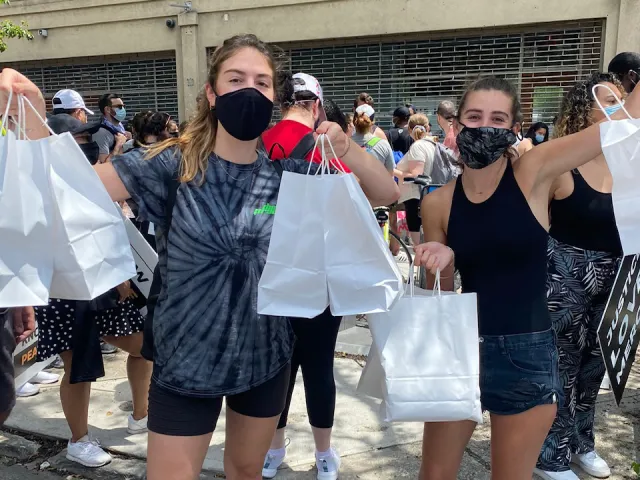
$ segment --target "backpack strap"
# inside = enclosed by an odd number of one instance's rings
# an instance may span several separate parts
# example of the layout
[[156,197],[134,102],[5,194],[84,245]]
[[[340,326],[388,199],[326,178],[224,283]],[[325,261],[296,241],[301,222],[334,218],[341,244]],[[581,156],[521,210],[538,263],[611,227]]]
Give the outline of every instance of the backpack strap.
[[364,145],[372,148],[373,147],[382,140],[382,139],[378,137],[375,137],[371,139]]
[[314,137],[313,132],[312,132],[305,135],[298,143],[290,153],[289,157],[295,159],[305,159],[312,151],[316,143]]
[[279,177],[282,178],[284,169],[280,160],[276,160],[270,162],[276,171]]

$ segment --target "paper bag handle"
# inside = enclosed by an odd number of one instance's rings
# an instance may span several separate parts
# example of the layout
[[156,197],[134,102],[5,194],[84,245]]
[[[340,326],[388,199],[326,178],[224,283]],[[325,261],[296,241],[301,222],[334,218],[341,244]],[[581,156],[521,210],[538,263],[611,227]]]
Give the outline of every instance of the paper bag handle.
[[441,296],[441,280],[440,269],[437,269],[436,273],[435,278],[434,286],[432,296],[436,295]]
[[[49,126],[46,120],[42,118],[37,110],[25,95],[19,94],[17,102],[18,104],[18,121],[12,118],[12,120],[18,129],[18,139],[30,140],[27,135],[26,120],[26,112],[25,101],[31,109],[36,115],[37,117],[47,128],[52,135],[57,135]],[[11,102],[13,91],[10,89],[7,107],[0,128],[6,128],[8,121],[8,113]]]
[[612,122],[612,117],[608,114],[598,98],[596,92],[598,88],[606,88],[609,92],[613,94],[621,108],[628,117],[630,119],[634,119],[626,109],[623,102],[621,100],[609,86],[601,84],[598,84],[593,86],[592,90],[592,94],[596,103],[603,113],[608,120]]
[[[316,171],[316,175],[321,174],[330,174],[331,163],[326,154],[325,139],[329,146],[334,159],[338,159],[333,146],[329,140],[328,136],[325,134],[320,134],[317,138],[312,151],[309,163],[307,174],[308,176],[310,174],[312,161],[318,148],[319,143],[320,145],[321,155],[322,159],[320,164],[320,168]],[[346,172],[340,163],[336,162],[337,170],[346,175]]]
[[2,118],[2,122],[0,125],[0,132],[5,130],[7,129],[9,109],[11,105],[12,95],[13,97],[13,91],[9,89],[9,92],[7,104],[5,111]]

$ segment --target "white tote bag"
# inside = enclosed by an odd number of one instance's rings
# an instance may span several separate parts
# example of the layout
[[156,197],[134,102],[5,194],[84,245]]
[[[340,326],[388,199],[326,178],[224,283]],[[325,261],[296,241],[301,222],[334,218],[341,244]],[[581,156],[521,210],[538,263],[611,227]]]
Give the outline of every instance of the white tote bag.
[[609,121],[600,124],[600,131],[602,150],[613,179],[612,195],[615,218],[624,254],[626,256],[640,253],[640,119],[634,119],[622,105],[622,109],[629,118],[622,120],[612,120],[600,103],[595,93],[597,88],[611,89],[604,85],[595,85],[593,91],[596,101]]
[[[7,307],[47,305],[53,270],[53,255],[51,249],[51,226],[52,212],[47,174],[49,141],[45,139],[31,141],[24,139],[25,126],[17,130],[24,135],[19,139],[8,127],[8,108],[11,103],[12,93],[10,93],[6,111],[2,117],[2,124],[0,128],[0,309]],[[24,114],[18,116],[20,122],[24,120]],[[18,101],[21,114],[23,102]]]
[[50,137],[50,161],[49,174],[54,210],[54,234],[52,247],[54,252],[54,273],[50,293],[52,297],[74,300],[91,300],[137,275],[135,265],[126,230],[118,208],[111,199],[100,179],[69,132]]
[[[323,178],[326,206],[324,212],[324,235],[325,263],[331,311],[333,315],[339,316],[385,312],[389,311],[403,293],[403,282],[401,273],[385,240],[371,205],[353,174],[343,172],[336,175],[328,175]],[[322,154],[324,161],[328,162],[324,144],[322,142]],[[331,145],[333,158],[337,158]]]
[[477,309],[477,299],[475,294],[457,294],[450,292],[441,292],[438,277],[434,292],[429,292],[416,288],[399,300],[390,312],[370,315],[368,319],[376,351],[369,361],[374,363],[379,361],[384,376],[382,388],[377,390],[377,384],[380,380],[380,367],[368,363],[358,388],[365,394],[375,394],[376,390],[382,391],[386,422],[432,422],[470,420],[482,423],[479,381],[480,372]]
[[[258,310],[259,314],[305,318],[313,318],[325,311],[329,304],[324,258],[323,218],[324,204],[324,196],[323,192],[325,175],[304,175],[285,171],[282,176],[266,263],[259,282],[258,297]],[[326,166],[321,165],[320,171],[324,170]]]

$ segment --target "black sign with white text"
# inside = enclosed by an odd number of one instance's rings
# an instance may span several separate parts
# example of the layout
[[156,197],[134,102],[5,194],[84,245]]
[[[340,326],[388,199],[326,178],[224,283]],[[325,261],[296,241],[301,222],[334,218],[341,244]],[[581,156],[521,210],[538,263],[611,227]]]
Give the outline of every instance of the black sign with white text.
[[617,404],[620,404],[630,371],[634,361],[640,338],[640,276],[640,255],[632,255],[624,258],[619,270],[601,322],[598,328],[598,335],[606,368]]

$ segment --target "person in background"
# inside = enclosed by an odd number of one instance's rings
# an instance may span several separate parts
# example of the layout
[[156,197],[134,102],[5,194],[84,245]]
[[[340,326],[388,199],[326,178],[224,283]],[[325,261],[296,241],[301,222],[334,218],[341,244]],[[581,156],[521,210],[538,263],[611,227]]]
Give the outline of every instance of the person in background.
[[524,116],[522,112],[518,112],[515,118],[515,122],[512,130],[516,137],[516,140],[512,146],[517,149],[524,138],[522,134],[522,127],[524,120]]
[[[100,152],[98,162],[103,163],[107,162],[114,156],[122,154],[124,144],[127,140],[126,131],[122,123],[126,118],[127,114],[123,100],[118,94],[108,93],[102,96],[99,101],[99,107],[102,117],[100,123],[101,128],[93,135],[93,140],[98,144]],[[118,141],[118,135],[125,136],[124,141]]]
[[1,427],[9,416],[15,404],[14,367],[14,360],[13,355],[16,345],[30,336],[36,329],[35,316],[33,307],[21,307],[9,309],[0,309],[0,425]]
[[[319,478],[333,479],[337,478],[340,465],[340,458],[331,445],[331,440],[335,409],[336,391],[333,371],[335,346],[342,317],[334,317],[328,309],[313,319],[290,318],[289,322],[297,341],[294,346],[285,405],[280,417],[268,451],[264,459],[262,474],[263,478],[274,478],[286,455],[286,429],[289,411],[298,370],[302,369],[309,421],[314,439]],[[283,120],[263,134],[262,139],[267,152],[272,152],[271,158],[289,158],[300,143],[312,130],[321,118],[336,120],[343,132],[348,130],[345,117],[335,103],[324,98],[321,86],[314,77],[303,73],[298,73],[292,76],[288,73],[280,74],[281,86],[280,98]],[[321,153],[318,148],[312,159],[310,150],[304,159],[318,163],[321,159]],[[311,140],[308,145],[313,148],[315,142]]]
[[353,119],[354,117],[352,113],[347,113],[345,115],[347,122],[347,133],[351,138],[355,132],[355,128],[353,123]]
[[[570,463],[578,464],[581,469],[598,478],[605,478],[611,475],[610,468],[595,450],[594,424],[597,395],[605,374],[605,368],[597,332],[622,259],[622,249],[614,215],[611,193],[613,180],[604,157],[602,153],[589,162],[557,178],[551,187],[552,197],[550,208],[551,225],[548,252],[547,299],[558,347],[560,376],[565,398],[542,448],[535,472],[545,480],[578,480],[578,476],[570,470]],[[562,138],[581,131],[606,118],[593,95],[593,87],[600,84],[609,88],[596,89],[597,98],[609,115],[619,111],[625,90],[615,74],[597,72],[570,89],[563,101],[554,133],[555,138]]]
[[375,136],[372,132],[373,119],[375,114],[374,108],[367,104],[362,104],[355,110],[354,119],[355,133],[353,136],[353,141],[365,149],[368,153],[372,155],[384,165],[388,172],[392,173],[396,167],[393,150],[389,142],[385,139]]
[[412,104],[409,103],[405,104],[405,106],[409,111],[410,113],[410,115],[415,115],[413,114],[417,113],[417,109]]
[[69,114],[83,123],[88,123],[87,114],[94,115],[94,112],[87,108],[81,95],[76,91],[69,89],[64,89],[57,92],[52,99],[53,111],[53,115],[64,114]]
[[[133,412],[128,419],[127,433],[134,434],[146,432],[149,387],[152,365],[139,355],[142,342],[143,318],[132,302],[133,293],[128,281],[90,302],[83,302],[51,298],[48,306],[35,307],[39,335],[37,355],[37,360],[42,361],[58,354],[63,358],[64,374],[60,388],[60,396],[63,411],[71,432],[71,438],[68,443],[67,459],[89,467],[99,467],[108,463],[113,459],[97,442],[89,437],[88,426],[88,416],[91,386],[90,382],[71,383],[74,336],[76,329],[75,316],[83,311],[83,321],[98,323],[100,337],[109,341],[103,345],[121,348],[130,354],[127,360],[127,375],[133,395]],[[90,163],[97,164],[100,150],[92,139],[100,124],[84,124],[70,115],[60,114],[50,118],[48,122],[50,128],[57,134],[68,132],[74,137]],[[117,141],[124,141],[125,137],[121,135]]]
[[178,137],[180,133],[178,124],[175,120],[171,119],[170,119],[167,125],[167,131],[170,137]]
[[518,145],[517,149],[520,156],[532,149],[532,148],[548,141],[549,137],[549,128],[547,124],[543,122],[536,122],[529,128],[522,141]]
[[456,114],[456,108],[454,103],[448,100],[444,100],[439,105],[436,112],[436,116],[438,124],[444,133],[444,137],[442,141],[443,145],[451,150],[457,158],[459,153],[456,141],[455,129],[452,128],[452,124]]
[[181,122],[179,126],[179,136],[183,134],[187,127],[189,123],[189,122],[185,120],[186,121]]
[[410,109],[406,107],[397,107],[393,114],[393,121],[394,127],[390,129],[386,134],[386,136],[393,149],[395,162],[397,164],[400,160],[409,150],[414,141],[409,132],[408,127],[409,120],[412,114]]
[[404,184],[402,180],[406,177],[430,176],[432,171],[437,147],[430,134],[431,129],[429,120],[425,114],[416,114],[411,116],[408,125],[409,131],[414,141],[410,149],[397,166],[399,174],[400,191],[401,195],[398,203],[403,203],[405,207],[407,224],[410,234],[411,241],[414,246],[420,244],[421,221],[420,214],[421,186],[411,183]]
[[624,89],[627,93],[631,93],[640,80],[640,53],[634,52],[623,52],[614,57],[609,64],[608,71],[617,75],[622,84]]
[[[353,109],[354,117],[355,119],[355,112],[358,107],[362,105],[366,104],[373,108],[374,108],[374,100],[370,95],[363,91],[354,101],[354,105]],[[387,139],[382,129],[381,129],[373,123],[371,127],[371,132],[377,137],[382,139],[387,140]],[[375,122],[374,118],[370,119]]]
[[[283,119],[263,133],[261,139],[267,155],[273,160],[289,158],[294,152],[303,159],[318,163],[322,162],[322,155],[319,148],[314,151],[315,141],[313,137],[313,129],[327,118],[323,107],[324,99],[322,88],[316,78],[304,73],[297,73],[293,75],[289,72],[281,72],[279,82],[282,90],[279,94]],[[338,160],[333,159],[331,163],[334,167],[339,165],[344,171],[349,171],[347,167]]]

